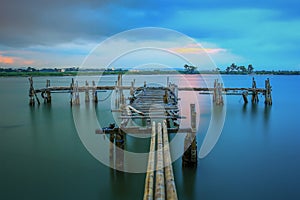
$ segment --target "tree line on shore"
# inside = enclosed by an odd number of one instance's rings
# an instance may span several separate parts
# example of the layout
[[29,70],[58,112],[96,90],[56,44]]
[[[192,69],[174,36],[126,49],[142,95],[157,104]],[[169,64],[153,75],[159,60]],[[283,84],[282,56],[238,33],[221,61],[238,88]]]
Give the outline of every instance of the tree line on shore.
[[197,70],[198,67],[190,65],[185,64],[183,69],[179,69],[170,71],[160,70],[143,70],[139,71],[135,70],[131,71],[131,70],[119,68],[120,69],[103,69],[105,68],[97,69],[79,69],[78,67],[64,68],[49,68],[37,69],[33,67],[21,68],[0,68],[0,76],[25,76],[29,75],[36,76],[70,76],[78,74],[80,71],[80,74],[85,75],[91,74],[94,75],[101,73],[102,74],[119,74],[117,73],[128,74],[172,74],[176,73],[187,74],[238,74],[242,75],[251,74],[263,74],[286,75],[300,75],[300,71],[280,70],[254,70],[253,64],[249,64],[247,67],[243,65],[239,66],[234,63],[228,66],[223,70],[219,68],[215,68],[214,70]]

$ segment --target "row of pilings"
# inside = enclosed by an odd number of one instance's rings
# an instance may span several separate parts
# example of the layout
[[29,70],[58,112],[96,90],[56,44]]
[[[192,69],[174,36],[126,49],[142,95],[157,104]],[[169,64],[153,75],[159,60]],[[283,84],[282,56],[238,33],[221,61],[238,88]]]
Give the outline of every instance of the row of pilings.
[[[247,99],[250,90],[252,95],[251,100],[252,103],[258,103],[259,101],[258,95],[260,91],[265,97],[265,102],[263,102],[267,105],[272,105],[272,86],[271,86],[269,78],[268,77],[265,81],[265,87],[262,93],[261,90],[262,89],[258,89],[254,77],[252,79],[252,87],[248,89],[248,88],[244,90],[241,94],[245,104],[249,103],[248,102],[248,97]],[[232,89],[230,88],[224,88],[223,83],[220,83],[218,79],[215,79],[214,83],[213,94],[213,102],[217,105],[222,105],[224,104],[224,100],[223,96],[224,94],[227,95],[228,90]],[[237,88],[233,88],[236,90],[238,90]],[[241,91],[242,89],[242,88],[240,89]]]

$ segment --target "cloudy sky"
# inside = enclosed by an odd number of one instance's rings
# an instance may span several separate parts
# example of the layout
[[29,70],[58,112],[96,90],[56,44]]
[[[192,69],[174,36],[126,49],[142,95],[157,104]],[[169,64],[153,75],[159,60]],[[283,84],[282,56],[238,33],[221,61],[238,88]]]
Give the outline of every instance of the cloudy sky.
[[[117,38],[108,45],[100,45],[103,52],[97,55],[98,59],[111,59],[114,52],[120,48],[150,46],[154,43],[164,49],[183,55],[201,56],[203,49],[207,53],[216,65],[223,69],[234,62],[240,65],[247,65],[251,62],[256,69],[277,69],[300,70],[300,0],[190,0],[186,1],[178,0],[147,1],[135,0],[128,1],[124,0],[51,0],[1,0],[0,13],[0,67],[19,67],[23,66],[46,67],[59,67],[80,66],[91,51],[104,41],[118,33],[132,29],[147,27],[157,27],[171,29],[194,40],[191,44],[180,42],[182,38],[168,37],[170,31],[156,32],[130,32],[133,34]],[[115,62],[116,67],[131,67],[138,64],[131,59],[148,53],[155,55],[150,50],[127,58],[120,62]],[[200,50],[195,48],[195,43],[200,45],[204,48]],[[173,65],[182,65],[179,61],[175,63],[175,58]],[[93,63],[90,67],[98,64]]]

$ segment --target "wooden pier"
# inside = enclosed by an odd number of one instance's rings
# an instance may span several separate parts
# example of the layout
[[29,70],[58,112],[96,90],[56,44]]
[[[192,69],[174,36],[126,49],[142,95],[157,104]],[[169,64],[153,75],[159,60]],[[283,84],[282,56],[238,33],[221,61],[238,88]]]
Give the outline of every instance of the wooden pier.
[[29,79],[30,86],[29,91],[29,105],[34,106],[36,101],[40,106],[40,101],[37,95],[40,93],[45,103],[51,103],[52,100],[51,93],[67,93],[71,94],[70,105],[76,105],[80,104],[79,95],[81,93],[85,93],[85,102],[90,102],[90,95],[92,95],[92,101],[97,104],[98,98],[97,92],[103,91],[114,90],[118,95],[115,101],[118,108],[123,103],[125,103],[126,99],[122,92],[125,90],[129,90],[131,95],[135,92],[139,92],[146,89],[156,91],[160,90],[163,91],[170,90],[174,93],[177,98],[178,94],[178,91],[195,91],[202,95],[212,95],[213,102],[218,105],[224,104],[223,95],[239,95],[243,97],[244,103],[248,103],[247,95],[251,95],[251,103],[259,103],[258,95],[261,94],[265,97],[265,101],[264,101],[266,105],[272,105],[272,87],[269,79],[265,79],[265,88],[256,88],[256,82],[253,77],[252,83],[252,87],[228,88],[224,88],[222,83],[221,83],[216,79],[214,83],[214,87],[178,87],[177,85],[169,83],[166,87],[151,87],[147,86],[145,82],[143,87],[134,87],[135,81],[132,81],[130,86],[122,86],[122,77],[123,76],[119,75],[115,85],[109,86],[97,86],[93,80],[91,87],[86,80],[85,85],[81,86],[78,85],[78,82],[75,83],[73,77],[71,81],[70,86],[50,86],[50,80],[46,80],[46,87],[38,89],[35,89],[33,85],[33,80],[31,76]]
[[[242,96],[245,104],[248,103],[248,95],[251,95],[251,103],[259,103],[258,95],[262,93],[265,97],[265,105],[272,105],[272,88],[268,78],[265,82],[265,88],[257,88],[253,77],[251,87],[235,88],[224,88],[222,83],[215,79],[213,88],[189,87],[179,87],[168,82],[166,86],[155,87],[147,86],[146,81],[142,87],[135,87],[135,81],[132,81],[130,86],[123,86],[122,76],[120,74],[114,86],[97,86],[93,80],[91,85],[86,81],[83,86],[79,86],[77,81],[71,80],[70,86],[50,86],[50,80],[46,80],[46,87],[38,89],[34,89],[33,79],[29,78],[30,87],[29,90],[29,105],[34,106],[36,101],[40,106],[39,93],[44,100],[44,103],[49,104],[53,101],[53,93],[70,93],[70,104],[75,106],[80,104],[80,94],[83,93],[85,102],[90,102],[99,103],[98,92],[110,90],[115,90],[114,109],[111,111],[117,113],[120,120],[119,125],[111,124],[107,127],[96,130],[96,134],[106,134],[109,138],[110,142],[109,151],[110,166],[115,169],[122,171],[124,167],[124,150],[126,146],[126,134],[151,134],[151,138],[144,192],[144,200],[157,199],[178,199],[177,195],[175,182],[175,178],[173,173],[169,142],[169,134],[174,133],[185,133],[186,135],[184,142],[184,153],[182,156],[182,167],[196,167],[198,158],[197,154],[196,121],[197,116],[195,104],[190,104],[190,128],[181,128],[178,121],[187,117],[181,115],[178,105],[178,95],[179,91],[195,91],[202,95],[208,94],[212,96],[213,103],[218,106],[222,106],[224,103],[223,95],[238,95]],[[132,120],[143,125],[137,126],[132,126]],[[128,90],[130,95],[126,98],[123,91]]]

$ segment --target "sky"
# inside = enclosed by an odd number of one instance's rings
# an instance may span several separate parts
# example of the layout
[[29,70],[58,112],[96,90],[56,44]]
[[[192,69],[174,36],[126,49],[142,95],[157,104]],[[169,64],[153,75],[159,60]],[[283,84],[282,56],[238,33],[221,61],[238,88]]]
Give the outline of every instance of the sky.
[[[38,68],[53,67],[71,67],[75,66],[92,67],[105,67],[109,62],[110,66],[126,68],[149,63],[161,63],[175,67],[182,67],[186,59],[177,59],[178,55],[187,58],[197,58],[204,61],[203,50],[212,61],[210,63],[205,61],[197,63],[199,68],[213,65],[224,69],[232,63],[246,66],[251,63],[258,70],[300,70],[300,0],[294,0],[194,0],[162,0],[158,1],[122,0],[51,0],[1,0],[0,13],[0,67],[34,67]],[[164,51],[142,50],[138,52],[124,52],[128,49],[158,47]],[[93,57],[93,62],[85,62]],[[167,58],[174,62],[166,62]],[[158,27],[149,29],[143,27]],[[116,52],[124,54],[118,56]]]

